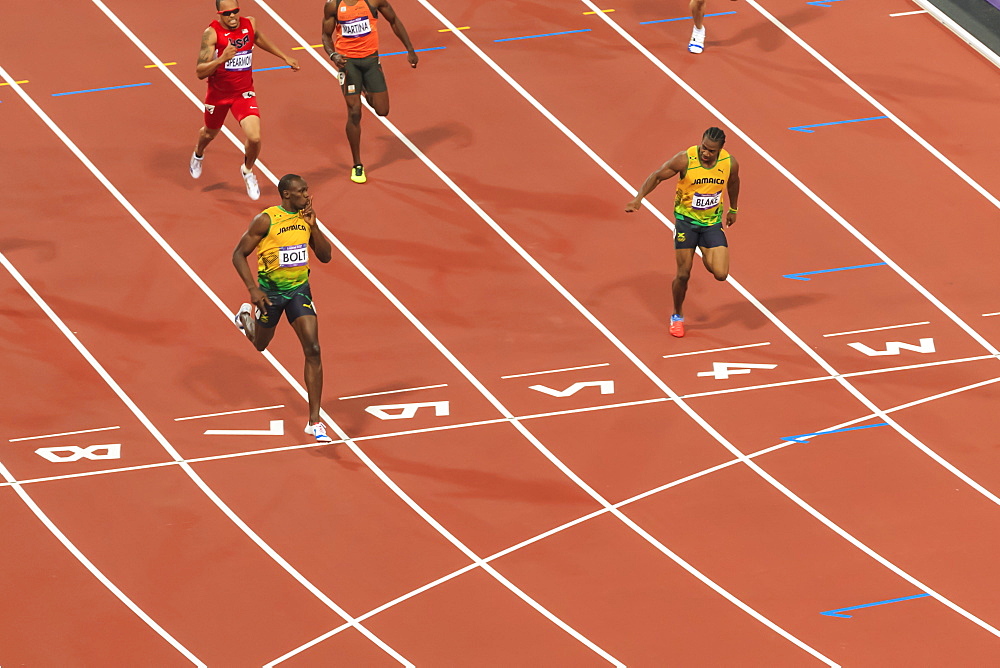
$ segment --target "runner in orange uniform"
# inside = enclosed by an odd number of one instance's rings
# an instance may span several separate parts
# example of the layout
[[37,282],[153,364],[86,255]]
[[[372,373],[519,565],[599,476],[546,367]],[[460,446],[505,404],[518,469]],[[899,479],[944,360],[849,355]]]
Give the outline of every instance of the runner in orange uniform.
[[406,49],[408,62],[414,69],[419,61],[405,28],[387,0],[326,0],[324,11],[322,42],[327,54],[340,71],[340,82],[348,110],[346,132],[352,153],[353,165],[350,177],[355,183],[365,183],[366,177],[360,153],[362,107],[360,97],[362,91],[378,116],[388,116],[389,100],[386,81],[379,61],[378,46],[378,22],[380,12]]

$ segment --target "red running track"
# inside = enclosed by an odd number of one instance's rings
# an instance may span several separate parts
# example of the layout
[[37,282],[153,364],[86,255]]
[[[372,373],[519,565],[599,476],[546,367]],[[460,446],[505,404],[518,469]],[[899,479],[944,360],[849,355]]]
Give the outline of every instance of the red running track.
[[[1000,611],[992,575],[998,522],[993,412],[998,338],[993,265],[970,259],[969,247],[995,241],[991,134],[955,130],[989,126],[999,93],[986,63],[925,15],[888,17],[914,8],[904,1],[817,7],[793,0],[723,4],[735,14],[710,18],[708,48],[700,59],[683,52],[687,22],[641,23],[684,16],[687,4],[634,3],[599,17],[587,3],[424,2],[395,6],[418,48],[429,48],[415,72],[398,56],[384,57],[393,100],[392,122],[428,162],[367,114],[364,125],[369,184],[349,184],[342,104],[327,70],[301,48],[302,72],[258,71],[267,168],[308,177],[320,215],[344,251],[313,273],[327,373],[324,406],[345,442],[317,448],[298,436],[305,408],[297,385],[302,359],[289,329],[276,337],[270,360],[253,352],[228,319],[243,297],[227,257],[255,211],[235,177],[239,152],[222,137],[211,147],[201,182],[183,173],[200,115],[193,102],[121,31],[124,25],[198,97],[204,91],[188,67],[194,38],[212,14],[192,5],[157,14],[117,0],[107,5],[122,27],[89,2],[73,6],[71,26],[87,31],[70,60],[41,57],[25,39],[0,46],[0,65],[107,180],[103,185],[11,85],[0,88],[8,191],[20,216],[2,237],[6,403],[16,406],[1,435],[3,529],[19,540],[5,551],[0,665],[396,665],[982,665],[996,654]],[[633,184],[712,124],[725,124],[745,178],[740,225],[732,229],[733,284],[711,284],[698,272],[689,297],[690,335],[679,341],[665,335],[671,274],[670,229],[653,212],[621,213],[630,196],[613,175]],[[243,7],[287,51],[301,39],[316,40],[318,8],[248,3]],[[35,34],[37,13],[16,4],[3,12],[12,35]],[[48,461],[36,449],[94,447],[109,458]],[[409,419],[382,419],[367,406],[433,402]],[[735,376],[700,375],[726,363],[775,365]],[[922,594],[928,596],[830,617],[820,612]],[[784,275],[880,262],[889,264],[792,280]],[[276,419],[282,434],[206,435],[205,430],[268,429]],[[790,127],[885,115],[894,117],[796,132]],[[53,97],[57,93],[147,82],[148,86]],[[781,438],[852,426],[872,427],[792,441]],[[671,190],[665,185],[649,201],[666,212]],[[435,12],[466,31],[447,33]],[[580,30],[519,41],[493,40]]]

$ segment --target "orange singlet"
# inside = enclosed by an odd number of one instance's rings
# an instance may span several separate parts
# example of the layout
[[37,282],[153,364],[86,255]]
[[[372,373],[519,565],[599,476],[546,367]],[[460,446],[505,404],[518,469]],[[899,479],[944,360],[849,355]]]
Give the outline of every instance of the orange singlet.
[[335,46],[335,51],[349,58],[362,58],[375,54],[378,49],[377,25],[378,19],[365,0],[359,0],[353,5],[349,5],[342,0],[337,8],[337,24]]

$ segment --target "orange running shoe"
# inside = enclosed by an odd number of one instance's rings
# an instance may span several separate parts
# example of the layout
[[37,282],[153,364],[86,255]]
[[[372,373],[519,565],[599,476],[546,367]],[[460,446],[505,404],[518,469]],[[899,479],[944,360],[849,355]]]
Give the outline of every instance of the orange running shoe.
[[669,332],[672,336],[680,338],[685,335],[684,322],[684,318],[675,314],[671,316],[669,328]]

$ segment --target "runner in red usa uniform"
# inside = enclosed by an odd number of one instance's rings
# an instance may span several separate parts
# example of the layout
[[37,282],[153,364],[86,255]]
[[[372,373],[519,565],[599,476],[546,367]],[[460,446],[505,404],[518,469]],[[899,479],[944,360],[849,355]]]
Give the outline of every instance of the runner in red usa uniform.
[[257,46],[281,59],[294,71],[298,71],[299,66],[296,60],[288,57],[259,31],[254,17],[241,17],[238,0],[216,0],[218,18],[204,31],[196,71],[199,79],[208,79],[208,91],[205,101],[204,127],[200,129],[196,148],[190,160],[189,170],[193,178],[199,178],[202,172],[202,163],[206,147],[218,134],[230,110],[245,133],[245,159],[240,171],[249,197],[256,201],[260,195],[259,187],[252,169],[260,152],[260,121],[252,75],[253,47]]

